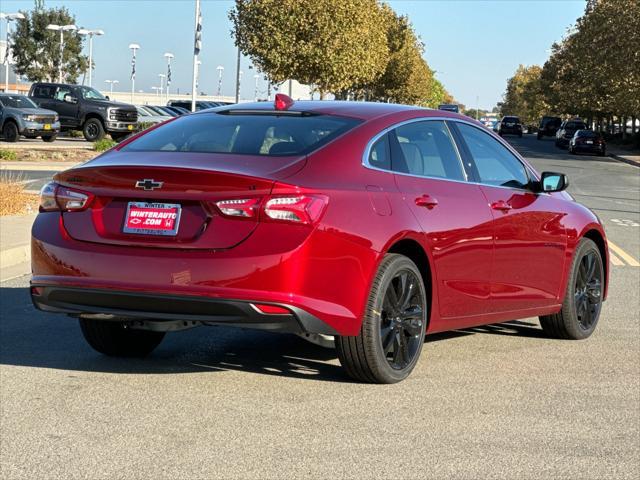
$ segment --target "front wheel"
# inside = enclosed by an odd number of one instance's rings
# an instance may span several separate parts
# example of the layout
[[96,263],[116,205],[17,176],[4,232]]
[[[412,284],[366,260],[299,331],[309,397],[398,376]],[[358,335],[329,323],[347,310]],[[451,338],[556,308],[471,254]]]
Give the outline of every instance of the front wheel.
[[43,141],[49,143],[51,143],[55,141],[57,137],[57,135],[53,134],[55,135],[43,135],[42,138]]
[[104,128],[101,121],[97,118],[89,118],[85,123],[83,127],[83,134],[85,139],[90,142],[94,142],[100,140],[104,138],[105,132]]
[[340,362],[350,377],[363,382],[388,384],[399,382],[409,375],[417,363],[423,346],[427,320],[427,299],[423,280],[419,270],[409,258],[398,254],[387,254],[382,261],[372,285],[359,335],[336,337],[336,346]]
[[583,238],[580,242],[574,256],[567,287],[561,311],[556,314],[540,317],[540,323],[545,333],[549,336],[555,338],[580,340],[589,337],[595,329],[598,322],[601,309],[604,284],[604,272],[603,261],[599,249],[591,239]]
[[81,330],[85,339],[93,349],[101,353],[109,356],[126,357],[144,357],[151,353],[161,342],[166,333],[153,331],[130,329],[125,322],[117,321],[110,321],[79,318]]
[[17,142],[19,139],[19,131],[17,125],[12,121],[7,121],[4,126],[2,130],[4,140],[8,142]]

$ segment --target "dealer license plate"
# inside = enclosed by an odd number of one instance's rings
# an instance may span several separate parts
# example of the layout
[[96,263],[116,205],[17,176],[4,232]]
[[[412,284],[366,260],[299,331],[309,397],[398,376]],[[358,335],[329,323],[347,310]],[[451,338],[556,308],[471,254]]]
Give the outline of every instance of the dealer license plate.
[[181,205],[176,204],[139,202],[128,202],[123,230],[124,233],[154,235],[175,236],[178,230],[181,213]]

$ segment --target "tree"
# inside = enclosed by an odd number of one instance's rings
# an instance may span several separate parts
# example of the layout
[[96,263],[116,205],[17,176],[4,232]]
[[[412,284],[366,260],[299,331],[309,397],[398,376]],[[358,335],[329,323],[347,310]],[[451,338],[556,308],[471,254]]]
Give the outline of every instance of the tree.
[[235,7],[228,15],[233,23],[236,44],[244,54],[249,56],[254,64],[274,82],[280,82],[289,79],[316,86],[322,97],[328,92],[347,92],[356,86],[369,84],[382,74],[387,64],[389,53],[384,29],[379,27],[384,24],[384,18],[376,0],[274,0],[236,0]]
[[[11,35],[10,41],[15,61],[14,69],[18,75],[26,76],[29,81],[57,81],[60,62],[60,39],[59,32],[46,29],[47,25],[52,24],[62,25],[75,24],[75,18],[65,7],[46,9],[44,5],[44,0],[35,0],[35,5],[32,12],[22,12],[26,17],[17,21],[16,29]],[[76,82],[79,75],[86,70],[88,63],[87,57],[82,55],[83,38],[75,32],[64,32],[64,51],[62,60],[64,81]]]
[[541,81],[542,68],[536,65],[528,66],[520,65],[513,76],[507,81],[507,87],[501,107],[501,115],[518,115],[525,125],[531,125],[536,124],[543,115],[548,112],[549,108],[545,102]]

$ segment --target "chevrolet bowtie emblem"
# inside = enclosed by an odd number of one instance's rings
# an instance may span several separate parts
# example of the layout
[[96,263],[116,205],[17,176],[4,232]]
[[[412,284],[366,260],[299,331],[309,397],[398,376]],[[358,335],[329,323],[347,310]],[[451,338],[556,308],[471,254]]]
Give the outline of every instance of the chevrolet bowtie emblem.
[[141,188],[148,191],[148,190],[152,190],[161,188],[164,182],[157,182],[152,179],[146,179],[142,180],[138,180],[136,183],[136,188]]

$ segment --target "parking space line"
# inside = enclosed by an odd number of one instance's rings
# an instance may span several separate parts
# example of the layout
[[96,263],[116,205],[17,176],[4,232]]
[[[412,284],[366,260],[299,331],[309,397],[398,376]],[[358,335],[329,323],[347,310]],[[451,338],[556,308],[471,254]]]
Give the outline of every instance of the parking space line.
[[640,267],[640,263],[630,255],[619,247],[610,241],[608,243],[610,250],[611,250],[625,261],[631,266]]
[[624,266],[625,264],[618,257],[614,255],[614,253],[610,251],[609,253],[610,255],[610,260],[613,265],[618,266]]

